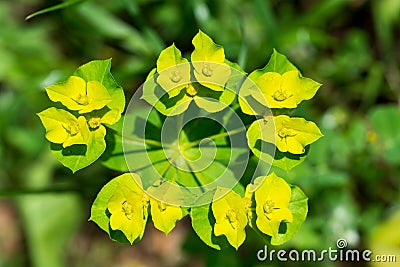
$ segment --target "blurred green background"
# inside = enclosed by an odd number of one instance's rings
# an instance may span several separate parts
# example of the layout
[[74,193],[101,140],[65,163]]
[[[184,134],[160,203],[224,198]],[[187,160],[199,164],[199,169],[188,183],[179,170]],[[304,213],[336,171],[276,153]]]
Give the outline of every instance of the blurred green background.
[[303,75],[324,84],[313,100],[302,104],[297,112],[309,120],[317,122],[325,136],[313,145],[306,161],[288,174],[280,173],[291,183],[299,185],[309,197],[309,216],[293,240],[278,249],[335,249],[338,238],[345,238],[351,248],[371,249],[374,254],[397,255],[397,263],[319,262],[318,266],[399,266],[400,258],[400,59],[400,0],[292,0],[226,0],[214,1],[98,0],[74,1],[78,4],[25,21],[25,17],[35,11],[61,3],[53,0],[0,0],[0,267],[11,266],[53,267],[64,266],[284,266],[308,266],[314,264],[305,262],[258,262],[256,254],[265,244],[250,231],[244,245],[238,250],[214,251],[203,244],[190,228],[190,220],[184,219],[168,237],[148,224],[144,239],[133,247],[114,243],[93,223],[88,221],[91,203],[102,186],[117,174],[98,164],[73,174],[59,164],[51,154],[39,118],[34,114],[50,106],[43,87],[63,80],[82,64],[94,59],[113,58],[112,73],[129,98],[154,66],[159,52],[173,42],[186,54],[192,50],[191,40],[200,28],[224,47],[228,59],[238,62],[248,72],[265,65],[274,47],[283,53],[301,70]]

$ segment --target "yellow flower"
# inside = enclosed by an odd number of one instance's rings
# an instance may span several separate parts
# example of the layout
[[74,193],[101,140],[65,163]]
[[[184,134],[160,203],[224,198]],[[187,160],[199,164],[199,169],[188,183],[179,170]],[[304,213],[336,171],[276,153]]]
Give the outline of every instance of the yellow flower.
[[127,238],[131,244],[138,238],[142,237],[146,225],[148,213],[147,211],[149,199],[142,189],[136,184],[131,176],[132,174],[127,173],[120,176],[120,179],[125,181],[117,187],[109,201],[107,207],[110,213],[111,213],[110,222],[111,229],[116,230],[121,230]]
[[113,109],[106,112],[96,111],[86,115],[87,119],[87,122],[90,128],[94,130],[99,128],[103,130],[104,126],[101,125],[104,124],[112,125],[119,121],[121,115],[117,109]]
[[304,154],[306,146],[314,142],[323,136],[320,130],[314,122],[308,121],[302,118],[294,118],[284,115],[273,116],[273,118],[276,130],[276,138],[275,136],[276,147],[282,152],[289,152],[293,154]]
[[215,91],[224,91],[224,85],[228,80],[231,74],[231,69],[225,62],[225,55],[223,46],[218,45],[207,35],[200,30],[193,39],[192,42],[195,48],[191,55],[191,59],[194,70],[193,72],[195,77],[198,82],[204,86],[209,88]]
[[157,73],[159,73],[157,80],[158,84],[167,92],[170,98],[177,96],[183,88],[185,88],[190,82],[190,65],[187,59],[183,58],[179,49],[178,50],[174,44],[169,47],[165,49],[161,52],[159,57],[157,61]]
[[96,81],[91,81],[87,82],[81,78],[77,76],[70,76],[66,82],[60,83],[46,87],[46,91],[50,99],[54,102],[60,102],[66,107],[71,110],[77,111],[81,114],[90,112],[94,110],[98,110],[102,108],[109,103],[112,99],[108,91],[100,82]]
[[[216,222],[214,228],[214,233],[216,236],[225,235],[228,241],[231,245],[237,249],[244,241],[246,236],[245,229],[247,223],[247,219],[245,207],[241,197],[233,191],[229,191],[224,197],[212,203],[212,209]],[[221,188],[220,188],[216,190],[226,190]]]
[[89,136],[89,131],[87,123],[85,118],[81,116],[77,118],[73,115],[65,110],[59,109],[53,107],[45,110],[38,114],[46,130],[46,137],[50,142],[63,145],[63,147],[67,147],[76,144],[86,144]]
[[269,108],[296,108],[302,101],[311,99],[315,94],[321,85],[318,83],[308,78],[302,77],[298,70],[291,70],[282,74],[275,72],[267,72],[263,74],[256,80],[256,84],[259,86],[260,92],[255,92],[256,99],[262,103],[266,102]]
[[167,234],[175,227],[176,222],[182,218],[182,211],[179,206],[175,206],[169,205],[164,202],[156,200],[157,199],[150,198],[151,209],[151,213],[153,221],[155,228]]
[[256,208],[257,219],[256,224],[259,230],[268,235],[275,237],[278,235],[279,226],[282,221],[289,222],[293,222],[293,217],[291,212],[288,207],[291,196],[291,191],[290,186],[281,178],[274,173],[269,174],[260,186],[255,192]]

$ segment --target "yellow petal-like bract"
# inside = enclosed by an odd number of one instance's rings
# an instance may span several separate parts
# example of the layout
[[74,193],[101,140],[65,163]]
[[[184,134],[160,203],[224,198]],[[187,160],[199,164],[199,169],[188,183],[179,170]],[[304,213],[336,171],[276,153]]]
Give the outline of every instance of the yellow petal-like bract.
[[46,130],[46,137],[50,142],[58,144],[63,144],[63,147],[67,147],[76,144],[86,144],[90,133],[88,127],[86,123],[86,119],[81,115],[78,119],[73,115],[67,111],[59,109],[53,107],[45,110],[39,113],[38,114]]
[[46,91],[50,99],[55,102],[60,102],[66,107],[71,110],[77,111],[81,114],[90,112],[94,110],[98,110],[102,108],[108,104],[112,99],[108,91],[100,82],[96,81],[91,81],[87,82],[81,78],[77,76],[70,76],[66,82],[56,84],[46,87]]
[[[212,203],[212,209],[216,222],[214,228],[214,233],[216,236],[225,235],[228,241],[231,245],[237,249],[244,241],[246,236],[245,229],[247,222],[246,210],[242,198],[238,194],[233,191],[229,191],[224,197]],[[222,188],[217,188],[217,190],[222,190]]]
[[291,222],[294,220],[291,212],[288,207],[291,196],[291,191],[290,186],[281,178],[274,173],[272,173],[267,176],[260,186],[255,192],[256,210],[257,217],[256,224],[258,229],[270,236],[277,236],[280,224],[282,221]]

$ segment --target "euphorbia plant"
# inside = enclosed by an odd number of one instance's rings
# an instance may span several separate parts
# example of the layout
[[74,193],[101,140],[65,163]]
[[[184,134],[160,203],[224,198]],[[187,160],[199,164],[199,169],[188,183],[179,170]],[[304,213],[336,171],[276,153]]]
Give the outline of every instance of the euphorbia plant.
[[45,88],[50,100],[62,103],[62,108],[52,107],[38,114],[46,130],[46,137],[51,143],[51,150],[59,161],[74,172],[87,166],[99,159],[107,167],[124,173],[104,185],[93,204],[90,218],[115,241],[134,243],[142,238],[147,223],[152,220],[156,228],[168,234],[184,216],[190,216],[193,228],[202,241],[216,249],[221,249],[229,244],[237,249],[245,240],[247,231],[251,228],[273,245],[281,244],[292,238],[306,218],[307,210],[307,198],[298,186],[289,184],[270,170],[271,165],[287,171],[301,163],[307,155],[310,145],[322,136],[316,124],[299,117],[291,117],[291,113],[302,101],[311,99],[320,87],[319,83],[302,76],[297,68],[284,56],[275,50],[266,66],[247,75],[237,64],[227,60],[222,46],[215,44],[209,36],[200,31],[193,39],[194,50],[189,59],[182,56],[181,51],[173,44],[161,52],[153,70],[149,74],[143,86],[137,91],[123,114],[125,103],[123,90],[114,80],[110,72],[110,60],[99,60],[90,62],[78,68],[66,82],[56,84]]

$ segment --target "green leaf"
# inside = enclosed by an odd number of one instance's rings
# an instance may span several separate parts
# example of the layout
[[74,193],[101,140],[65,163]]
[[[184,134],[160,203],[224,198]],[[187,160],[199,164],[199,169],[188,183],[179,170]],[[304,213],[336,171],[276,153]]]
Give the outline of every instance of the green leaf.
[[286,56],[280,53],[275,49],[273,49],[273,52],[268,63],[267,64],[261,71],[263,72],[261,73],[270,72],[276,72],[280,74],[284,74],[286,72],[296,70],[298,69],[288,60]]
[[231,73],[231,69],[225,62],[225,56],[223,47],[219,45],[215,44],[211,38],[201,31],[193,38],[192,42],[195,48],[191,55],[191,59],[194,69],[194,73],[196,80],[204,86],[216,91],[223,91],[225,83],[227,82]]
[[182,218],[182,211],[180,207],[176,206],[172,206],[160,201],[151,198],[150,201],[152,218],[155,228],[167,234],[175,227],[176,222]]
[[[261,94],[259,85],[256,82],[263,73],[262,70],[255,70],[246,77],[243,82],[240,88],[238,100],[239,100],[239,104],[243,113],[250,115],[260,115],[262,116],[271,111],[267,108],[268,104],[262,96],[260,97]],[[257,100],[256,98],[257,95]]]
[[[126,119],[126,123],[130,122],[131,114],[122,115],[122,119],[117,123],[111,126],[107,126],[107,133],[105,138],[106,144],[106,149],[100,158],[104,166],[105,166],[111,169],[123,172],[128,172],[129,170],[126,162],[132,160],[130,157],[132,151],[139,151],[144,149],[144,145],[139,142],[135,142],[133,139],[130,143],[126,138],[125,141],[125,152],[123,147],[122,140],[123,126]],[[147,122],[149,126],[152,126],[151,130],[152,134],[156,132],[153,127],[157,127],[153,124],[160,125],[158,114],[154,109],[148,117]],[[145,120],[142,116],[140,121],[136,122],[142,125]],[[140,113],[140,108],[136,107],[137,112]],[[135,129],[128,129],[132,133]],[[153,137],[149,135],[146,137],[150,139]],[[139,138],[138,136],[135,137]]]
[[125,110],[125,99],[124,92],[121,86],[118,85],[114,79],[110,71],[111,65],[111,58],[106,60],[94,60],[87,63],[83,65],[76,70],[73,75],[80,77],[87,82],[92,81],[97,81],[101,83],[107,90],[111,97],[111,101],[106,105],[110,109],[117,109],[121,113]]
[[308,209],[308,205],[307,203],[308,199],[306,195],[302,191],[299,187],[295,186],[291,186],[291,196],[289,204],[289,209],[293,216],[293,222],[286,224],[284,228],[286,227],[284,233],[279,232],[277,236],[271,238],[271,245],[280,245],[290,240],[298,231],[305,220],[307,216]]
[[106,147],[106,148],[100,159],[101,159],[102,164],[108,168],[119,171],[124,172],[128,172],[129,170],[126,163],[125,158],[125,156],[122,145],[122,137],[118,135],[114,134],[107,133],[105,137]]
[[157,83],[168,93],[171,98],[179,95],[180,91],[187,86],[190,82],[190,65],[187,59],[183,58],[180,51],[173,45],[165,49],[161,52],[159,57],[157,61],[157,72],[159,75],[157,78]]
[[252,152],[260,159],[267,163],[272,164],[274,159],[275,147],[275,127],[272,121],[268,121],[265,119],[260,119],[253,122],[248,129],[246,134],[248,142],[248,145]]
[[280,168],[288,172],[289,171],[293,168],[297,166],[304,161],[308,154],[310,146],[309,145],[305,147],[305,152],[302,154],[292,154],[288,152],[284,153],[278,150],[275,150],[275,154],[274,159],[272,165]]
[[[162,51],[161,51],[158,59],[157,60],[157,72],[159,73],[164,70],[178,65],[184,63],[188,63],[188,60],[182,57],[181,51],[174,45],[176,44],[173,44]],[[187,74],[185,72],[185,75],[189,80],[190,76],[189,70]]]
[[115,191],[119,185],[119,177],[116,177],[109,182],[101,189],[92,205],[91,210],[91,216],[89,220],[94,222],[114,240],[123,243],[128,243],[127,238],[120,231],[116,231],[112,230],[109,226],[109,212],[107,212],[107,206],[110,199]]
[[320,130],[314,122],[308,121],[302,118],[292,118],[285,115],[281,115],[275,116],[273,118],[276,130],[276,147],[282,152],[289,152],[293,154],[304,154],[306,146],[314,142],[323,136]]
[[215,113],[220,111],[228,107],[232,103],[236,96],[235,92],[229,89],[225,89],[224,91],[215,91],[199,85],[198,93],[192,98],[198,107],[203,109],[211,113]]
[[194,230],[199,237],[204,243],[213,248],[219,250],[228,246],[227,239],[221,236],[216,236],[213,231],[215,223],[215,220],[212,214],[211,205],[202,205],[204,206],[193,207],[191,208],[190,215],[192,223],[192,226]]
[[64,2],[53,6],[51,7],[40,10],[29,15],[24,19],[27,20],[28,20],[36,16],[40,15],[54,11],[66,8],[70,6],[84,2],[86,0],[68,0]]
[[[135,171],[141,176],[146,178],[143,182],[144,187],[150,191],[154,184],[160,183],[160,180],[167,181],[171,183],[177,183],[182,189],[182,195],[172,194],[173,199],[169,201],[165,200],[163,202],[172,203],[180,206],[183,200],[185,206],[189,206],[200,205],[212,201],[213,197],[210,193],[217,185],[229,186],[233,187],[237,183],[238,177],[226,166],[217,161],[213,162],[203,170],[197,171],[198,163],[193,164],[181,157],[177,159],[169,157],[169,155],[177,154],[173,150],[169,151],[155,150],[158,155],[149,161],[153,163]],[[163,191],[158,188],[151,196],[158,199],[163,199]],[[147,156],[143,155],[134,162],[135,162]],[[178,167],[170,163],[170,160],[179,166]]]
[[[242,199],[238,194],[231,190],[223,197],[217,200],[212,203],[212,208],[213,214],[216,220],[214,227],[214,234],[217,236],[225,235],[229,243],[237,250],[239,246],[243,243],[246,237],[245,228],[247,225],[247,220],[245,208]],[[225,188],[217,188],[217,191],[221,190],[225,192],[229,190]]]
[[[231,170],[225,165],[217,161],[213,161],[208,167],[203,170],[199,171],[192,171],[193,175],[197,178],[195,179],[200,182],[200,185],[206,185],[215,181],[218,179],[218,185],[226,187],[232,187],[237,183],[238,179],[235,175],[232,170]],[[216,192],[216,194],[220,193],[221,192]],[[192,170],[194,169],[193,167]]]
[[53,154],[62,164],[70,169],[74,172],[88,166],[98,159],[104,151],[106,147],[106,144],[104,138],[106,134],[106,130],[103,125],[99,127],[99,128],[93,131],[90,131],[88,139],[86,145],[82,145],[78,144],[63,148],[62,145],[58,145],[53,143],[51,145],[51,150]]
[[247,77],[246,74],[247,74],[237,63],[229,61],[230,60],[225,59],[225,63],[231,68],[231,74],[225,86],[227,90],[228,89],[229,89],[235,93],[239,91],[239,88],[237,88],[241,81]]
[[[144,57],[147,59],[153,59],[160,50],[158,45],[152,37],[148,36],[149,31],[146,31],[142,26],[138,29],[126,21],[115,12],[111,11],[109,5],[100,5],[95,2],[87,2],[83,5],[80,5],[75,12],[76,19],[81,21],[92,31],[102,38],[113,41],[117,45],[129,53],[133,53]],[[135,65],[147,68],[148,64],[149,64],[147,60],[136,60],[130,62],[129,66]]]
[[199,31],[195,36],[192,41],[193,45],[194,45],[195,49],[192,53],[191,57],[192,61],[208,61],[222,63],[224,62],[225,58],[224,50],[222,46],[215,44],[213,40],[206,34],[199,30]]

